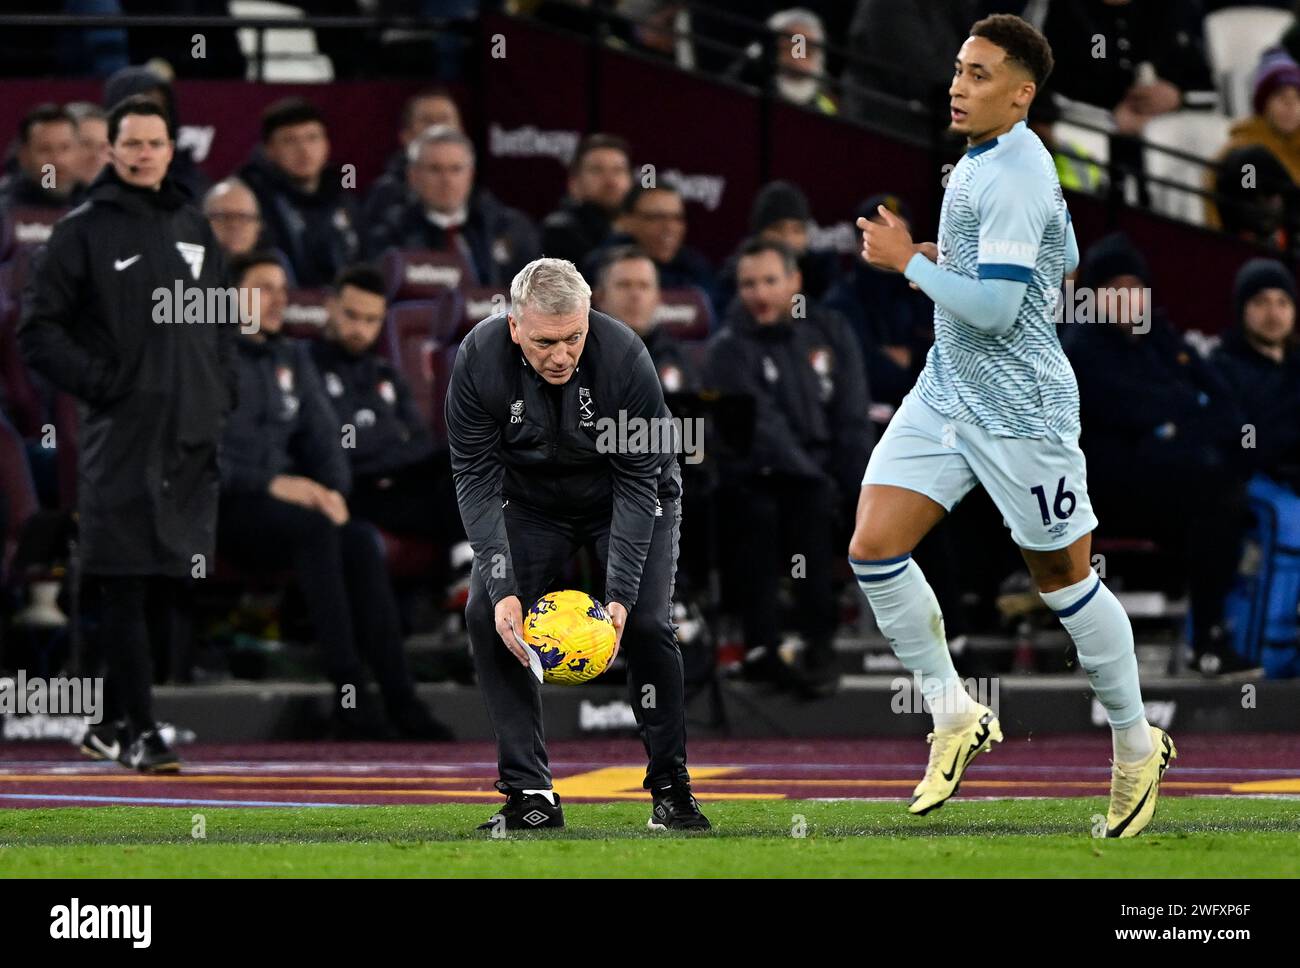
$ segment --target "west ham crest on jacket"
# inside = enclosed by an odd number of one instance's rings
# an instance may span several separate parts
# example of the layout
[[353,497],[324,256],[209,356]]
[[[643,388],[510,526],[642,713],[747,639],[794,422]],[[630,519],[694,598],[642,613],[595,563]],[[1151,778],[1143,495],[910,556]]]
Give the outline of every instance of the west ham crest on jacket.
[[579,387],[578,392],[579,407],[581,418],[580,426],[585,428],[594,426],[594,405],[591,396],[590,389],[585,387]]

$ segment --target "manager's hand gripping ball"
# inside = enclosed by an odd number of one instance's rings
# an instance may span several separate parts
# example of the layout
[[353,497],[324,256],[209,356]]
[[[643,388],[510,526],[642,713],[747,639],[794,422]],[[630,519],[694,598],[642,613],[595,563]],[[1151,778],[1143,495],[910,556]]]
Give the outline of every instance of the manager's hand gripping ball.
[[593,679],[606,669],[614,655],[616,635],[610,616],[602,604],[586,593],[574,590],[564,590],[545,594],[528,611],[524,620],[523,641],[538,654],[543,673],[543,681],[564,684],[577,684]]

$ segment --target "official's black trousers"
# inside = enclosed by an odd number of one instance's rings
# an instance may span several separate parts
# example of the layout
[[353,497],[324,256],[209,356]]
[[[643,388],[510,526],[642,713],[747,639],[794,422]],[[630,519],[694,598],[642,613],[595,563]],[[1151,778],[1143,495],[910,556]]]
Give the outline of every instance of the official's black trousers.
[[[628,663],[628,693],[648,760],[645,788],[651,789],[690,779],[686,768],[683,660],[670,619],[680,532],[680,506],[677,500],[664,500],[644,567],[636,605],[629,612],[620,648]],[[499,791],[552,788],[543,724],[540,687],[533,674],[510,653],[495,630],[494,607],[476,561],[473,569],[466,618],[478,680],[498,742]],[[562,518],[509,500],[504,509],[511,559],[524,613],[543,594],[554,589],[565,562],[581,547],[591,544],[603,569],[607,562],[611,511],[579,518]]]
[[162,576],[88,576],[86,582],[96,587],[101,600],[99,629],[97,640],[105,675],[105,723],[125,719],[133,736],[155,727],[152,700],[153,670],[153,645],[168,648],[178,631],[178,623],[188,617],[184,613],[187,591],[184,580]]
[[355,685],[361,702],[363,677],[362,656],[370,666],[388,704],[404,704],[414,698],[414,687],[403,652],[398,611],[378,536],[371,526],[354,518],[338,527],[320,512],[266,495],[223,496],[218,516],[218,547],[240,566],[256,570],[292,569],[321,646],[326,673],[336,686]]

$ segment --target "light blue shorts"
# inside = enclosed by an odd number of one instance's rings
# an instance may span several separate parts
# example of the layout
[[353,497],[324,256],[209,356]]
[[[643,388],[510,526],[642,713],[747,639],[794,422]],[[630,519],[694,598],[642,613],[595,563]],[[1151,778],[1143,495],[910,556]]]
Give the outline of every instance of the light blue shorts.
[[1087,493],[1085,457],[1076,440],[1053,433],[1047,438],[1010,438],[994,436],[974,424],[952,421],[909,392],[872,452],[862,483],[898,486],[924,494],[950,511],[977,483],[982,485],[1002,515],[1016,545],[1028,550],[1059,550],[1094,530],[1098,524]]

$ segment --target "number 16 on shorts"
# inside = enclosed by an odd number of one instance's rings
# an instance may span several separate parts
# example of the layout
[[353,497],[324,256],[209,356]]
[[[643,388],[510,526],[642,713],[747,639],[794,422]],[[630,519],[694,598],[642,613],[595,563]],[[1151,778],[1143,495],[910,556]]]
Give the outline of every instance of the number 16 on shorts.
[[[1076,498],[1074,493],[1066,488],[1066,480],[1063,476],[1057,480],[1054,498],[1050,506],[1044,485],[1040,484],[1028,489],[1036,496],[1043,525],[1048,526],[1052,525],[1053,516],[1062,523],[1072,515],[1076,507]],[[1054,528],[1048,530],[1057,533],[1065,528],[1063,523]]]

